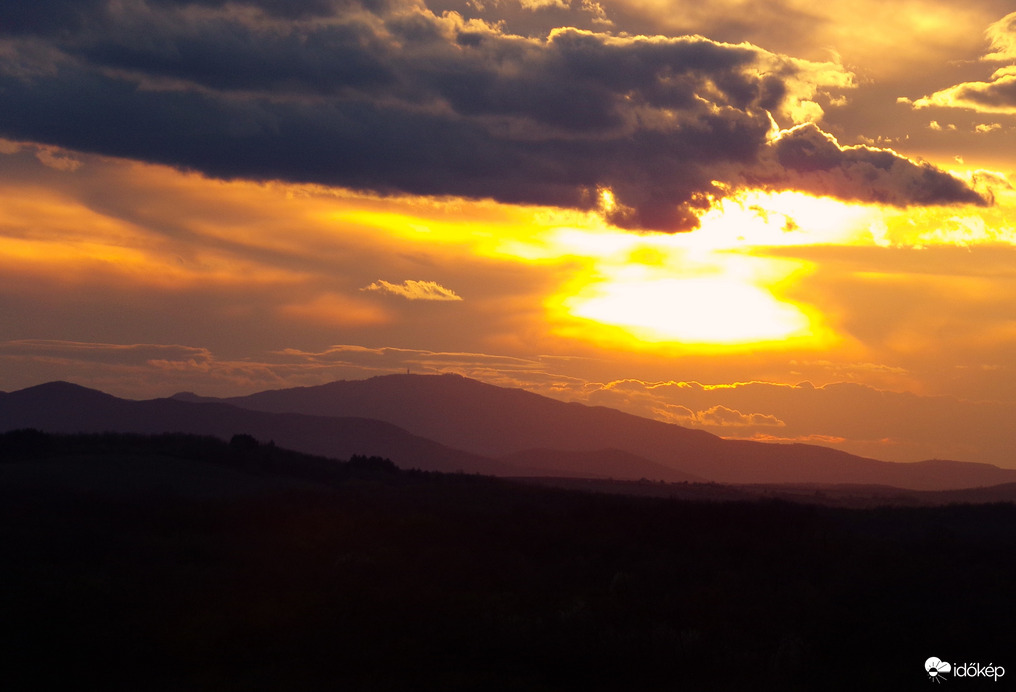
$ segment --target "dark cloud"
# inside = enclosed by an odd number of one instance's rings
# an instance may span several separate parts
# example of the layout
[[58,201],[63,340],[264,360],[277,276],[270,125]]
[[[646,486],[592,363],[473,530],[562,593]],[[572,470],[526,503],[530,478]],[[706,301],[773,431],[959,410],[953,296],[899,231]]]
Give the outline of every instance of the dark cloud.
[[842,147],[832,137],[810,123],[785,132],[772,144],[771,154],[776,164],[748,177],[754,184],[770,187],[786,187],[843,199],[899,206],[957,204],[987,205],[987,201],[964,182],[929,164],[911,161],[888,150],[862,146]]
[[105,0],[48,0],[39,2],[0,2],[0,26],[4,34],[12,35],[27,34],[47,34],[62,31],[79,30],[86,19],[102,12],[105,4]]
[[[0,3],[0,26],[4,33],[17,35],[34,34],[54,34],[81,30],[85,27],[111,23],[110,0],[33,0],[29,2],[8,1]],[[241,4],[259,9],[268,15],[291,19],[330,15],[338,8],[358,0],[244,0]],[[192,7],[221,8],[231,3],[231,0],[147,0],[153,7],[165,9]],[[373,4],[377,7],[383,7],[385,0],[379,0]]]
[[367,27],[356,25],[326,26],[306,34],[289,31],[258,30],[254,27],[218,22],[187,23],[183,26],[142,26],[115,41],[93,40],[68,48],[69,52],[97,66],[124,70],[148,77],[173,79],[220,91],[305,92],[340,95],[344,90],[378,88],[392,84],[395,77],[381,59],[386,49]]
[[[892,204],[924,204],[980,201],[962,183],[929,166],[916,165],[888,151],[842,149],[815,128],[793,132],[771,144],[771,113],[789,113],[823,84],[801,87],[802,80],[822,80],[820,68],[748,46],[720,44],[702,38],[618,37],[573,29],[557,29],[545,39],[524,38],[452,13],[439,16],[416,4],[310,1],[84,1],[46,0],[21,11],[6,4],[0,11],[0,136],[168,164],[222,178],[279,179],[394,193],[460,196],[585,209],[598,208],[602,189],[612,189],[614,204],[602,210],[616,224],[630,228],[677,230],[696,227],[698,214],[732,185],[746,180]],[[821,185],[805,174],[823,173]]]

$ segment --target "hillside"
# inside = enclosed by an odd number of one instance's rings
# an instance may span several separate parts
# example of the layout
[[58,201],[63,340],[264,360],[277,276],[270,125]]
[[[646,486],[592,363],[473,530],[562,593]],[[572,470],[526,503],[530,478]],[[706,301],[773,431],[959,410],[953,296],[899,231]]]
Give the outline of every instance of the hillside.
[[996,485],[1016,481],[1016,471],[991,465],[938,460],[907,464],[873,460],[814,445],[724,440],[708,433],[631,415],[612,409],[558,401],[522,390],[498,387],[455,375],[391,375],[352,381],[339,381],[319,386],[274,390],[221,401],[254,410],[340,416],[359,415],[385,421],[448,446],[488,457],[513,459],[524,453],[534,457],[534,450],[597,452],[614,449],[696,478],[725,483],[769,483],[876,484],[920,490],[939,490]]
[[356,455],[380,456],[391,459],[401,467],[431,471],[475,473],[498,476],[556,475],[566,473],[579,477],[608,477],[636,479],[646,476],[673,482],[698,480],[695,476],[622,453],[589,453],[573,454],[567,461],[538,454],[526,454],[513,461],[492,458],[443,445],[419,435],[411,434],[391,423],[363,417],[275,413],[251,410],[212,400],[192,397],[138,401],[127,400],[66,382],[55,382],[0,395],[0,432],[29,428],[55,433],[108,432],[156,434],[180,432],[228,439],[240,432],[302,452],[340,458]]
[[215,436],[227,440],[235,434],[249,434],[263,442],[273,441],[281,446],[307,453],[339,458],[361,455],[387,457],[406,467],[435,471],[464,471],[497,475],[513,475],[520,471],[504,463],[450,448],[409,433],[389,423],[360,417],[334,417],[268,413],[246,410],[220,403],[200,403],[163,399],[136,401],[121,399],[100,392],[64,382],[55,382],[0,396],[0,432],[28,428],[57,433],[97,432],[146,433],[184,433]]
[[564,403],[521,390],[496,387],[457,376],[396,375],[312,387],[270,391],[245,397],[216,400],[189,395],[145,401],[126,400],[68,383],[57,382],[0,395],[0,431],[29,427],[50,432],[190,433],[228,438],[239,432],[307,453],[343,458],[356,454],[384,456],[402,467],[506,476],[567,476],[629,480],[702,481],[742,484],[845,484],[890,486],[915,490],[942,490],[984,487],[1016,482],[1016,471],[990,465],[939,460],[905,464],[866,459],[820,446],[725,440],[710,434],[603,408]]

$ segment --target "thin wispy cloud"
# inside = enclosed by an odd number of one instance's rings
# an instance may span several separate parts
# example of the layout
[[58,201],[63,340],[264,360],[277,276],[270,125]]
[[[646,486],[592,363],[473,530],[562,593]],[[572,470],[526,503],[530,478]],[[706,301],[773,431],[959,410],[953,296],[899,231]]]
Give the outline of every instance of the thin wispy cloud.
[[411,300],[438,301],[462,301],[462,297],[452,290],[433,281],[407,280],[397,284],[384,280],[378,280],[360,290],[399,296]]

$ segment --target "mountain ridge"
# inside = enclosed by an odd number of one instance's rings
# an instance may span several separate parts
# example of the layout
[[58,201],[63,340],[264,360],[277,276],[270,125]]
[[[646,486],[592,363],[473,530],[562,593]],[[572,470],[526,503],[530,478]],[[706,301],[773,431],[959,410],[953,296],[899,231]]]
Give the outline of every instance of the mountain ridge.
[[711,434],[606,408],[557,401],[525,390],[500,387],[455,375],[418,375],[400,374],[288,389],[268,390],[243,397],[211,398],[188,393],[144,401],[127,400],[66,382],[47,383],[0,396],[0,431],[29,426],[52,432],[181,432],[228,437],[236,433],[250,433],[298,451],[340,458],[356,454],[386,456],[402,467],[511,476],[568,474],[580,477],[733,483],[772,483],[877,484],[917,490],[941,490],[989,486],[1016,481],[1016,471],[987,464],[939,460],[911,463],[882,462],[815,445],[726,440]]
[[[431,471],[476,473],[499,476],[523,476],[561,473],[562,465],[524,456],[516,460],[500,459],[463,451],[408,432],[391,423],[361,416],[320,416],[287,412],[277,413],[244,409],[211,397],[200,397],[191,393],[165,398],[138,401],[119,398],[100,391],[64,381],[55,381],[0,395],[0,432],[32,427],[50,433],[111,432],[152,434],[178,432],[215,436],[226,439],[237,433],[253,434],[261,441],[271,441],[304,453],[343,458],[355,455],[375,455],[391,458],[401,467]],[[633,455],[609,467],[602,465],[595,471],[583,471],[575,461],[568,470],[577,477],[602,478],[638,478],[647,474],[659,479],[675,482],[700,480],[695,476],[656,465]]]
[[341,380],[321,385],[271,390],[221,400],[240,406],[267,411],[316,411],[336,416],[359,410],[360,414],[391,422],[411,432],[469,452],[502,459],[536,449],[592,452],[614,448],[699,478],[726,483],[870,483],[927,490],[983,486],[1016,480],[1016,471],[992,465],[953,461],[903,463],[880,461],[821,446],[798,443],[771,443],[724,439],[707,432],[649,419],[606,407],[559,401],[524,390],[500,387],[452,374],[438,375],[393,374],[358,380]]
[[235,434],[251,434],[261,441],[272,441],[301,452],[343,458],[355,455],[377,455],[400,459],[404,465],[411,460],[421,469],[448,472],[461,471],[505,476],[518,471],[505,463],[452,449],[409,433],[389,423],[360,417],[337,418],[296,414],[273,414],[247,410],[217,402],[183,402],[169,398],[138,401],[118,398],[100,391],[62,382],[39,385],[0,396],[0,432],[29,427],[53,433],[112,432],[152,434],[178,432],[229,438]]

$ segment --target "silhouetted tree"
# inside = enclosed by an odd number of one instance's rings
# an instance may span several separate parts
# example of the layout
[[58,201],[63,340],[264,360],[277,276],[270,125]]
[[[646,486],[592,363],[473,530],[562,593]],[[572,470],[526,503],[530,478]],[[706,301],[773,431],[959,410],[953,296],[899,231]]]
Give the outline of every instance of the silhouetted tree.
[[257,449],[260,445],[256,438],[248,434],[234,434],[230,441],[230,446],[234,449],[241,451],[247,451]]

